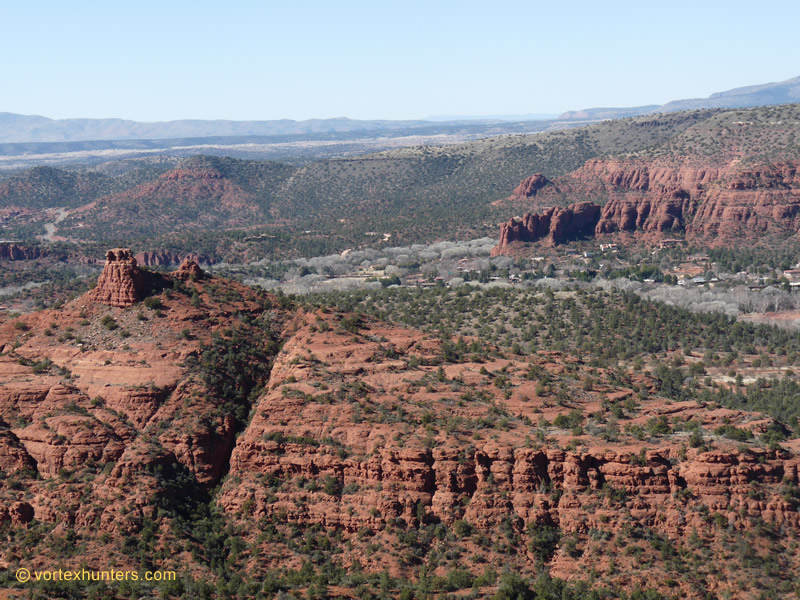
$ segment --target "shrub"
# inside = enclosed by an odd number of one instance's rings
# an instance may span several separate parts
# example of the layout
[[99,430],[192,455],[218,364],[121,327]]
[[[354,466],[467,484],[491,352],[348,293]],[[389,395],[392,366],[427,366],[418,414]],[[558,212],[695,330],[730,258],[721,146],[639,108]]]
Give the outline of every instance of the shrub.
[[323,489],[325,493],[331,496],[341,496],[343,489],[343,485],[341,481],[336,477],[332,475],[329,475],[325,477]]
[[702,432],[696,429],[691,434],[689,439],[689,443],[690,447],[694,448],[698,448],[702,446],[704,442],[704,438]]
[[730,439],[742,442],[746,441],[754,437],[751,431],[726,424],[719,427],[714,430],[715,434],[726,437]]
[[506,573],[500,579],[500,583],[497,593],[494,595],[493,600],[532,600],[535,596],[526,580],[520,576],[514,573]]
[[101,325],[107,329],[107,330],[112,331],[118,328],[118,324],[114,318],[110,315],[105,315],[101,320]]
[[561,533],[560,528],[554,525],[531,523],[528,526],[529,548],[539,562],[544,563],[551,559],[556,549],[561,537]]
[[471,524],[467,521],[463,520],[456,520],[453,524],[454,529],[455,533],[458,537],[463,538],[468,537],[472,532],[472,528]]
[[145,307],[150,309],[155,310],[162,308],[163,304],[160,298],[153,296],[145,298],[144,303]]

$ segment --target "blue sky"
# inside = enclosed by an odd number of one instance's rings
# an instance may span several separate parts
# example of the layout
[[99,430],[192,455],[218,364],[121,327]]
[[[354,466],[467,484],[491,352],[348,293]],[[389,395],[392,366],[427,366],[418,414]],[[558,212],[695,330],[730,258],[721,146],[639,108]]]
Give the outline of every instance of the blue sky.
[[350,117],[355,118],[419,118],[435,114],[464,115],[551,113],[596,106],[632,106],[706,95],[734,87],[800,76],[800,44],[797,40],[800,2],[702,2],[547,2],[353,1],[303,2],[174,0],[122,2],[7,1],[2,8],[0,110],[53,117],[118,117],[149,121],[189,118],[261,119]]

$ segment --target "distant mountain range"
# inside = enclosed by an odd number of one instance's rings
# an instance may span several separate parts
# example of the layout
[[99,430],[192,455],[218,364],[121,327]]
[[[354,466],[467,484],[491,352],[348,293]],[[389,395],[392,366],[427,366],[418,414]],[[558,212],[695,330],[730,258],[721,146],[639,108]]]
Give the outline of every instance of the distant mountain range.
[[[179,120],[163,122],[142,122],[120,119],[52,119],[44,117],[0,112],[0,144],[39,143],[63,143],[97,141],[162,140],[188,138],[279,136],[364,135],[372,138],[385,134],[413,135],[421,132],[430,133],[431,128],[456,127],[470,134],[497,135],[505,133],[520,133],[518,123],[530,123],[524,132],[561,128],[566,124],[632,117],[657,112],[672,112],[703,108],[737,108],[800,102],[800,76],[786,81],[738,88],[713,94],[707,98],[678,100],[666,104],[623,108],[591,108],[563,113],[559,116],[535,113],[514,115],[478,116],[431,116],[424,120],[358,120],[346,118],[316,119],[297,121],[287,119],[259,121],[205,120]],[[11,149],[4,149],[1,154],[17,154]],[[27,148],[26,152],[42,150]]]
[[[433,123],[423,120],[356,120],[347,118],[317,119],[297,121],[287,119],[259,121],[206,120],[179,120],[163,122],[141,122],[119,119],[65,119],[55,120],[44,117],[0,112],[0,143],[63,142],[116,140],[145,140],[191,138],[310,135],[342,133],[368,132],[373,135],[377,132],[403,130],[413,133],[417,129],[429,128]],[[475,119],[451,120],[452,124],[464,123],[475,124]]]
[[558,120],[569,120],[592,121],[608,119],[633,117],[651,113],[676,112],[686,110],[709,108],[738,108],[795,103],[800,102],[800,76],[785,81],[742,87],[712,94],[707,98],[677,100],[661,105],[652,105],[622,108],[591,108],[575,111],[569,111],[559,115]]
[[498,121],[505,122],[539,121],[544,120],[550,121],[558,119],[559,115],[550,113],[528,113],[524,114],[509,114],[487,115],[434,115],[426,117],[424,120],[438,122],[458,122],[467,121],[494,122]]

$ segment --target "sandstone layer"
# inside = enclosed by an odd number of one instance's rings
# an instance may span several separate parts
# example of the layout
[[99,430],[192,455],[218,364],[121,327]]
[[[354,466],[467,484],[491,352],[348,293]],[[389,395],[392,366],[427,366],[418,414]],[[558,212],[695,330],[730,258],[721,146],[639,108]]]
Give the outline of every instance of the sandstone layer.
[[[590,201],[602,208],[594,230],[594,235],[634,234],[635,238],[647,241],[675,235],[685,236],[687,241],[712,246],[723,245],[735,239],[793,235],[800,231],[800,182],[796,162],[784,162],[744,168],[736,160],[727,165],[703,167],[640,159],[593,159],[577,170],[557,180],[556,185],[543,187],[535,196],[535,204],[542,207],[577,199]],[[540,239],[539,230],[530,226],[537,217],[537,213],[528,213],[520,219],[513,219],[501,225],[501,239],[495,253],[506,253],[514,242],[528,242]],[[539,220],[553,208],[542,208],[538,214]],[[545,240],[551,244],[559,243],[558,239],[551,236]]]
[[50,252],[37,246],[27,246],[12,242],[0,242],[0,260],[18,261],[38,259],[50,255]]
[[545,210],[540,214],[527,213],[521,220],[513,219],[501,225],[500,243],[497,248],[493,249],[493,255],[502,253],[502,249],[515,241],[530,242],[545,240],[548,245],[555,245],[564,243],[577,237],[593,235],[601,212],[600,207],[590,202],[581,202],[565,207],[555,207]]
[[116,307],[125,307],[130,306],[142,300],[147,290],[144,275],[137,267],[137,262],[131,253],[129,249],[118,248],[107,251],[106,261],[103,271],[98,280],[96,287],[91,291],[90,296],[94,301]]

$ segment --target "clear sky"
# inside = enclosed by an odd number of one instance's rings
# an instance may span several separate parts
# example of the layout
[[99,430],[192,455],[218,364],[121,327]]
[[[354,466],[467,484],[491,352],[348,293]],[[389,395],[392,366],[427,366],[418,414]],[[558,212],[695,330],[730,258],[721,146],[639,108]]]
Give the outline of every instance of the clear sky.
[[0,53],[0,111],[53,117],[118,117],[147,121],[179,119],[300,119],[337,117],[402,119],[441,114],[460,115],[551,113],[588,107],[657,104],[746,85],[783,80],[800,75],[800,3],[795,0],[621,2],[607,1],[553,2],[491,0],[480,2],[439,0],[301,1],[214,0],[54,1],[25,2],[5,0],[0,11]]

